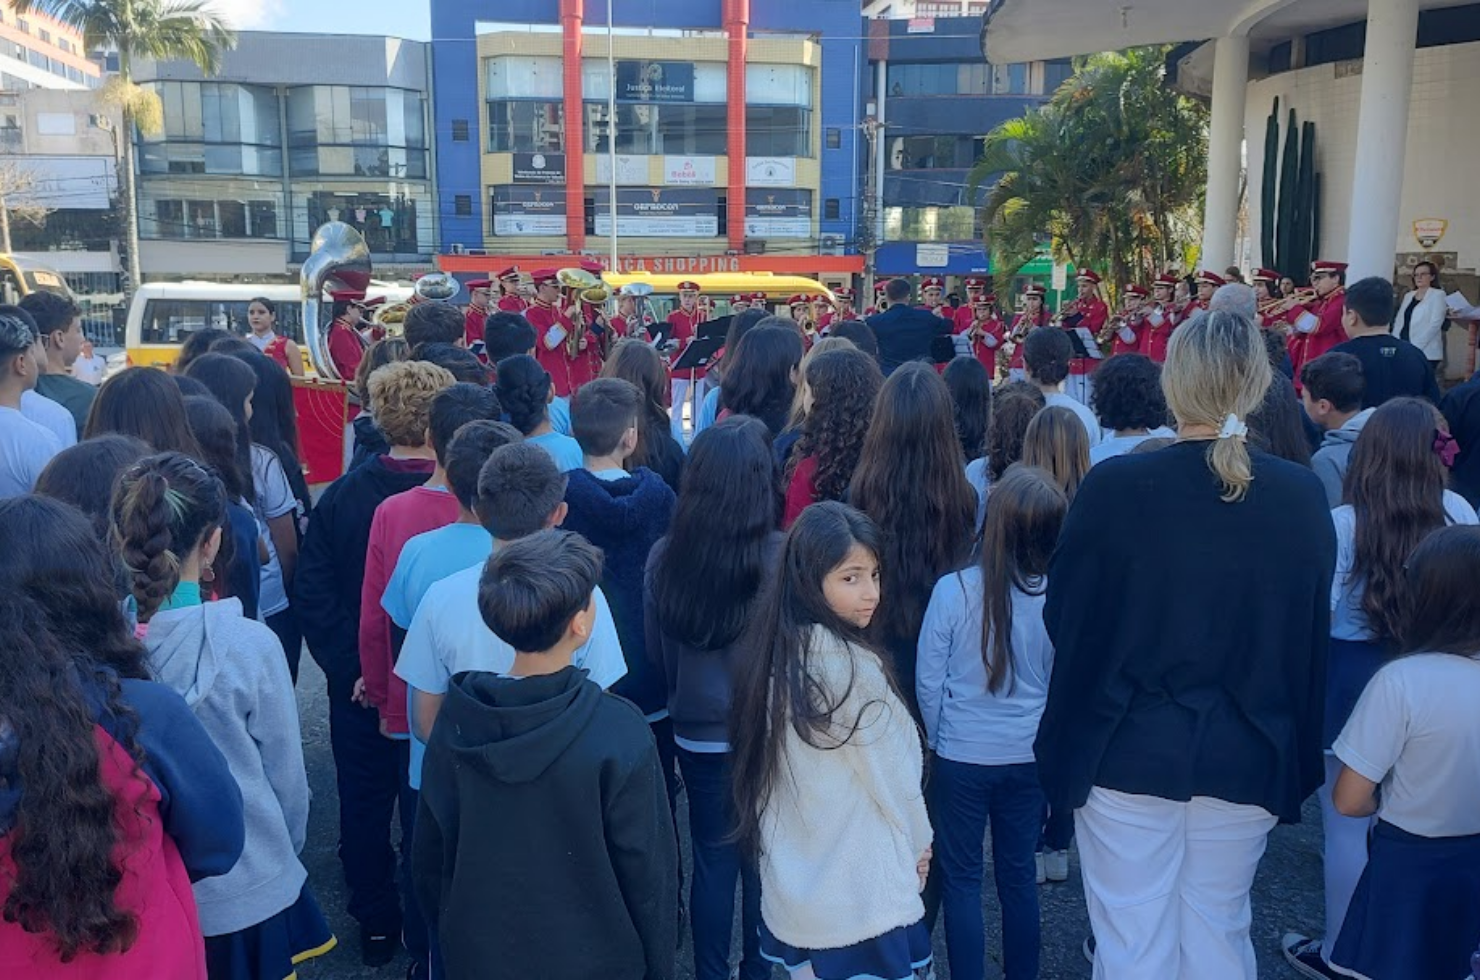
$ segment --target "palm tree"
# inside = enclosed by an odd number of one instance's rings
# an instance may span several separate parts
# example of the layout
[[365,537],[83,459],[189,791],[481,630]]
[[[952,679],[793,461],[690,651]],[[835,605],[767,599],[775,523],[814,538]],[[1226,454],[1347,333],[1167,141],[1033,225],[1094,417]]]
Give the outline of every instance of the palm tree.
[[967,180],[973,190],[997,179],[984,200],[983,217],[994,269],[1007,276],[1014,275],[1046,239],[1056,259],[1106,271],[1114,289],[1128,281],[1145,278],[1170,265],[1182,265],[1200,230],[1201,201],[1206,179],[1206,122],[1203,108],[1169,89],[1163,78],[1164,49],[1144,48],[1092,56],[1077,63],[1075,74],[1039,109],[1000,125],[986,137],[983,155]]
[[99,98],[120,108],[124,124],[121,144],[130,293],[140,282],[136,184],[134,174],[134,130],[153,134],[163,129],[162,109],[157,94],[132,83],[131,66],[135,58],[193,61],[207,77],[218,72],[223,54],[235,44],[235,34],[204,0],[10,0],[10,5],[19,16],[34,11],[51,17],[81,32],[86,51],[116,50],[119,61],[118,75],[104,86]]

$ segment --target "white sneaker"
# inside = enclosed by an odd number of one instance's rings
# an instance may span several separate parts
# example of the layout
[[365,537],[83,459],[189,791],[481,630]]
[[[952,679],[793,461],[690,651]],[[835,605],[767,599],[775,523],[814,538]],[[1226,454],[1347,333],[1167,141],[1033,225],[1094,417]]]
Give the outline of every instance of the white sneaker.
[[1035,854],[1036,875],[1036,883],[1041,886],[1046,882],[1046,875],[1045,856],[1043,852],[1039,852]]
[[1064,850],[1043,852],[1042,856],[1046,879],[1050,882],[1067,882],[1069,872],[1068,851]]

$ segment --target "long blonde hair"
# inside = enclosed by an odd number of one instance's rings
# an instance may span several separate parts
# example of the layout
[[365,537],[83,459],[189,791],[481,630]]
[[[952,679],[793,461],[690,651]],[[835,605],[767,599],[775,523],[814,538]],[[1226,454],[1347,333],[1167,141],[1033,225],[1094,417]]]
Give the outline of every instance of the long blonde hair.
[[[1172,332],[1161,380],[1167,403],[1179,424],[1207,426],[1221,432],[1228,428],[1230,415],[1233,429],[1238,431],[1250,413],[1260,405],[1271,382],[1271,371],[1262,338],[1252,321],[1221,309],[1199,316]],[[1219,479],[1225,503],[1243,500],[1253,479],[1251,460],[1242,431],[1212,440],[1207,452],[1208,465]]]
[[1089,468],[1089,439],[1084,423],[1072,410],[1059,406],[1043,408],[1031,420],[1025,433],[1021,461],[1028,466],[1041,468],[1049,473],[1071,503]]
[[808,390],[806,379],[806,368],[813,358],[827,351],[856,349],[855,345],[844,337],[820,337],[805,354],[798,369],[798,379],[788,421],[789,426],[799,427],[806,418],[805,402]]

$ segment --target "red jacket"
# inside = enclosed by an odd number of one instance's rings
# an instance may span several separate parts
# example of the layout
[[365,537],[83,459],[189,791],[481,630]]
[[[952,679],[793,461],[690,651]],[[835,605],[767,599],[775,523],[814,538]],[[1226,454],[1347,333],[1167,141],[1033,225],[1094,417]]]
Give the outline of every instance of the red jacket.
[[[666,319],[671,328],[671,338],[680,341],[679,351],[675,356],[675,361],[687,346],[697,335],[697,326],[705,320],[703,313],[697,307],[691,314],[681,308],[672,311]],[[704,379],[708,369],[700,369],[691,373],[694,379]],[[688,372],[680,372],[680,377],[689,378]]]
[[372,518],[362,586],[359,625],[359,655],[366,699],[379,713],[389,733],[401,735],[408,733],[408,694],[405,682],[394,674],[395,655],[392,644],[391,621],[380,601],[406,542],[416,535],[451,524],[458,519],[459,507],[456,497],[445,489],[421,486],[391,496],[378,505]]
[[[1125,326],[1117,330],[1113,336],[1111,357],[1129,353],[1142,353],[1144,337],[1146,332],[1146,327],[1143,314],[1139,311],[1133,314],[1127,315],[1125,319]],[[1123,340],[1122,333],[1128,329],[1134,338],[1129,341]]]
[[1046,310],[1040,313],[1037,324],[1033,324],[1026,313],[1018,314],[1013,321],[1012,331],[1017,332],[1024,324],[1031,324],[1023,334],[1021,338],[1017,343],[1010,360],[1009,369],[1025,369],[1024,355],[1025,341],[1026,337],[1033,329],[1037,329],[1045,325],[1049,318]]
[[1318,323],[1312,331],[1304,333],[1292,328],[1288,347],[1293,369],[1296,388],[1300,388],[1300,373],[1303,365],[1327,352],[1348,339],[1342,324],[1344,309],[1344,287],[1340,287],[1323,299],[1317,299],[1308,307],[1295,307],[1287,313],[1286,318],[1292,327],[1306,310],[1318,317]]
[[475,343],[484,341],[485,329],[485,323],[489,312],[486,308],[482,309],[469,305],[465,313],[465,343],[470,349]]
[[551,376],[555,393],[561,397],[568,397],[576,390],[596,377],[600,370],[600,357],[595,336],[587,335],[587,348],[572,358],[568,355],[565,340],[575,328],[568,317],[560,310],[537,303],[526,312],[525,316],[536,331],[536,358]]
[[504,294],[498,301],[497,305],[498,309],[506,312],[523,313],[530,308],[530,304],[525,301],[522,297],[512,294]]
[[[997,357],[1006,336],[1006,328],[1000,317],[993,313],[982,325],[983,337],[971,341],[972,353],[987,370],[990,377],[995,377],[997,365]],[[955,335],[967,335],[976,324],[973,310],[963,308],[956,312]]]
[[[1102,330],[1109,318],[1108,306],[1101,300],[1096,298],[1077,302],[1077,310],[1083,317],[1076,326],[1085,328],[1093,335],[1097,335]],[[1091,373],[1098,362],[1092,358],[1073,358],[1070,362],[1070,375],[1085,375]]]
[[1165,362],[1168,344],[1171,334],[1183,321],[1176,311],[1168,306],[1163,309],[1164,322],[1158,326],[1151,323],[1149,319],[1145,320],[1141,340],[1141,352],[1154,362],[1160,364]]
[[341,379],[347,382],[353,381],[365,351],[365,344],[355,329],[342,320],[335,320],[330,326],[327,345],[330,358]]

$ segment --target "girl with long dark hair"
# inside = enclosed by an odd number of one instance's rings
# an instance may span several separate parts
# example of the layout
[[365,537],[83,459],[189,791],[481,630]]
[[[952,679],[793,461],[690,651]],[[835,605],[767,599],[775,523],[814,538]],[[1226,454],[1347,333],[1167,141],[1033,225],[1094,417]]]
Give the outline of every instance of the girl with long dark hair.
[[627,460],[628,468],[646,467],[655,471],[677,494],[684,465],[684,449],[672,435],[670,412],[667,403],[671,389],[667,370],[656,350],[650,345],[638,340],[618,340],[605,362],[600,376],[621,378],[634,384],[643,397],[638,422],[638,444],[636,452]]
[[1046,405],[1044,395],[1037,387],[1026,382],[1008,382],[994,393],[992,414],[988,430],[988,468],[991,481],[999,480],[1008,467],[1021,460],[1027,430],[1033,419]]
[[165,371],[146,367],[133,367],[113,375],[101,386],[93,403],[83,435],[84,440],[110,433],[136,437],[150,445],[156,452],[175,451],[195,456],[199,451],[184,415],[183,397],[177,385]]
[[296,964],[327,951],[335,940],[306,885],[307,873],[297,856],[306,840],[309,795],[292,680],[273,632],[245,616],[237,600],[204,601],[203,586],[211,581],[226,519],[227,495],[217,475],[182,454],[166,453],[144,459],[125,472],[115,492],[112,509],[115,536],[132,577],[132,590],[154,678],[183,697],[229,765],[244,799],[246,834],[242,856],[229,873],[193,886],[211,980],[267,980],[292,975]]
[[185,400],[187,416],[193,432],[202,448],[204,462],[214,470],[226,489],[229,537],[224,540],[218,562],[224,564],[225,574],[217,577],[213,591],[217,598],[235,598],[241,602],[244,614],[250,619],[258,619],[262,569],[268,555],[255,515],[249,502],[250,483],[243,477],[235,454],[240,443],[238,425],[226,409],[211,396],[188,396]]
[[881,530],[861,512],[834,501],[810,506],[791,529],[782,548],[776,585],[761,604],[746,642],[754,652],[741,666],[731,724],[738,837],[761,868],[761,953],[794,973],[824,980],[923,977],[932,959],[921,894],[933,839],[921,789],[923,761],[918,732],[891,679],[889,665],[865,638],[880,602]]
[[850,503],[869,516],[885,534],[881,562],[885,584],[872,634],[887,653],[907,705],[914,711],[915,659],[920,627],[931,590],[942,575],[965,566],[973,548],[978,498],[963,474],[961,446],[955,432],[954,409],[946,385],[929,364],[903,364],[885,382],[876,401],[864,447],[850,487]]
[[[983,838],[990,821],[997,894],[1002,911],[1003,959],[1007,980],[1038,977],[1040,921],[1034,859],[1045,807],[1032,748],[1048,692],[1054,652],[1042,616],[1049,563],[1069,501],[1047,472],[1020,464],[1010,468],[994,488],[978,565],[943,577],[935,586],[920,635],[917,688],[927,742],[935,754],[929,790],[937,820],[937,850],[951,976],[960,980],[981,980],[986,953],[982,918]],[[1082,433],[1083,427],[1071,413],[1070,422]]]
[[0,677],[0,832],[0,975],[46,979],[88,975],[135,980],[163,976],[204,976],[205,967],[190,880],[223,874],[237,862],[243,843],[242,799],[228,766],[179,696],[144,679],[143,650],[128,632],[107,575],[108,559],[84,516],[61,502],[30,496],[0,501]]
[[62,451],[49,462],[37,480],[35,493],[72,505],[92,521],[99,540],[107,545],[110,541],[109,506],[113,489],[121,472],[134,462],[153,453],[152,448],[137,438],[115,434],[94,437]]
[[526,441],[539,446],[548,452],[562,471],[580,469],[584,464],[584,455],[575,439],[554,430],[550,415],[550,406],[555,397],[552,378],[534,357],[522,354],[507,358],[499,363],[496,390],[499,401],[510,421],[525,437]]
[[1366,861],[1371,819],[1342,816],[1331,800],[1341,764],[1329,750],[1370,680],[1402,643],[1401,632],[1406,609],[1418,598],[1406,592],[1411,581],[1403,571],[1414,550],[1431,533],[1450,524],[1480,524],[1475,511],[1460,495],[1446,489],[1447,471],[1441,454],[1447,438],[1440,415],[1429,402],[1415,398],[1396,398],[1375,409],[1355,443],[1344,483],[1342,505],[1331,512],[1337,538],[1337,563],[1331,591],[1331,640],[1326,672],[1324,720],[1325,780],[1321,793],[1327,934],[1322,940],[1289,933],[1283,943],[1288,958],[1319,969],[1330,963],[1341,924]]
[[797,382],[797,369],[803,355],[802,339],[794,328],[761,324],[744,335],[735,349],[736,359],[727,372],[721,387],[720,418],[741,414],[753,416],[763,421],[775,437],[787,424]]
[[734,673],[757,654],[744,635],[775,567],[782,536],[775,530],[778,505],[769,432],[759,420],[737,416],[706,429],[693,442],[669,533],[654,546],[648,561],[644,593],[648,656],[664,668],[677,753],[688,797],[694,864],[690,908],[696,975],[699,980],[728,980],[736,878],[742,881],[743,952],[739,976],[744,980],[770,977],[771,966],[759,955],[759,882],[753,861],[743,861],[733,839],[736,819],[731,793],[730,714]]
[[787,492],[782,527],[790,527],[808,505],[821,500],[842,500],[847,493],[867,435],[875,400],[884,380],[875,360],[850,346],[847,350],[828,351],[810,357],[806,365],[807,404],[801,435],[786,462],[782,480]]
[[[717,422],[720,409],[720,395],[724,374],[733,368],[738,359],[736,352],[741,338],[753,328],[769,319],[775,320],[775,325],[786,325],[786,318],[770,317],[763,308],[752,307],[737,315],[733,316],[725,339],[725,345],[717,354],[706,375],[709,387],[693,427],[695,436]],[[679,431],[675,426],[675,436],[679,436]]]
[[1430,533],[1406,561],[1402,589],[1407,598],[1399,624],[1400,657],[1377,672],[1333,745],[1342,766],[1334,790],[1335,808],[1348,818],[1375,819],[1367,860],[1330,959],[1345,974],[1375,977],[1440,977],[1464,975],[1480,937],[1480,784],[1480,733],[1475,709],[1480,700],[1480,605],[1473,586],[1480,574],[1480,528],[1446,527]]
[[[284,376],[281,368],[255,352],[237,357],[215,353],[204,355],[191,364],[187,375],[205,383],[217,401],[232,414],[238,433],[237,461],[250,478],[250,502],[258,527],[258,535],[267,548],[268,559],[259,569],[259,611],[263,620],[278,637],[295,681],[302,647],[301,633],[290,601],[297,564],[300,539],[299,519],[303,505],[294,492],[293,483],[277,449],[254,440],[252,421],[263,415],[259,428],[269,438],[282,442],[285,437],[275,416],[270,375]],[[296,471],[301,475],[291,451],[279,445],[288,455]],[[258,407],[259,392],[265,397],[264,405]]]

